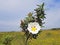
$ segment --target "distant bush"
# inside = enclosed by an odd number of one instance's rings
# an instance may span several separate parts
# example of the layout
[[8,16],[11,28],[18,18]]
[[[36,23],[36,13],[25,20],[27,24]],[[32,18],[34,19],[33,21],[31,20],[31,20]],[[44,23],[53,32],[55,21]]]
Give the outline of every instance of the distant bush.
[[51,35],[51,33],[46,33],[47,37],[50,37]]
[[60,30],[60,28],[53,28],[50,30]]
[[4,41],[3,42],[4,45],[11,45],[11,42],[13,38],[11,37],[6,37]]

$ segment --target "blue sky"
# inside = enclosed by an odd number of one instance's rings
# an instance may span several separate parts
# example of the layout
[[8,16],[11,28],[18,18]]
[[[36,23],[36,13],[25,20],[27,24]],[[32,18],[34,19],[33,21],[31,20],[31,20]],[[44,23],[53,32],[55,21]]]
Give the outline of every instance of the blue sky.
[[46,26],[43,28],[57,28],[55,27],[59,28],[60,26],[60,0],[0,0],[0,31],[20,31],[20,27],[19,29],[20,24],[20,20],[25,18],[29,12],[33,12],[34,10],[37,6],[35,5],[43,3],[44,1],[45,5],[45,9],[46,17],[44,26]]

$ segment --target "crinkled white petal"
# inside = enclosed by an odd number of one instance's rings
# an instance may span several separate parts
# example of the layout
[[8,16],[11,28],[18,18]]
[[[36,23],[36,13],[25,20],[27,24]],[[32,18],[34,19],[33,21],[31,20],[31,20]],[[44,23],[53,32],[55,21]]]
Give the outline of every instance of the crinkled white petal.
[[[29,32],[33,34],[37,34],[40,30],[41,29],[40,25],[36,22],[33,22],[29,23],[27,28]],[[34,31],[31,30],[31,28],[32,26],[34,26],[38,29]]]

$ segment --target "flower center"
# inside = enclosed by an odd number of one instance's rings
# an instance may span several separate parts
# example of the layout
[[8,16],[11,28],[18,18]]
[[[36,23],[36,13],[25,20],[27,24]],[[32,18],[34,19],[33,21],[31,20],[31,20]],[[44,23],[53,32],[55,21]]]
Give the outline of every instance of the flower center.
[[32,29],[32,31],[36,31],[38,29],[34,26],[30,29]]

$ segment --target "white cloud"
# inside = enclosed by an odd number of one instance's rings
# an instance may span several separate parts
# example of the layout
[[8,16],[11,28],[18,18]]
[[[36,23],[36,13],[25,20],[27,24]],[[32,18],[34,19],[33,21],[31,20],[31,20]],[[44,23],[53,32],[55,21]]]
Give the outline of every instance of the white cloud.
[[38,2],[37,0],[0,0],[0,10],[12,10],[10,11],[14,10],[12,11],[16,10],[14,11],[19,10],[24,10],[29,8],[30,9],[34,7],[34,5],[35,7]]
[[19,2],[18,0],[3,0],[1,1],[0,2],[0,10],[1,8],[4,9],[14,9],[18,6]]
[[18,22],[19,23],[20,22],[16,21],[11,21],[13,22],[9,21],[0,21],[0,27],[1,25],[10,26],[19,26]]
[[0,21],[0,31],[20,31],[20,24],[18,23],[21,23],[17,21],[13,22],[15,21],[10,22],[12,21],[7,22],[9,21]]

